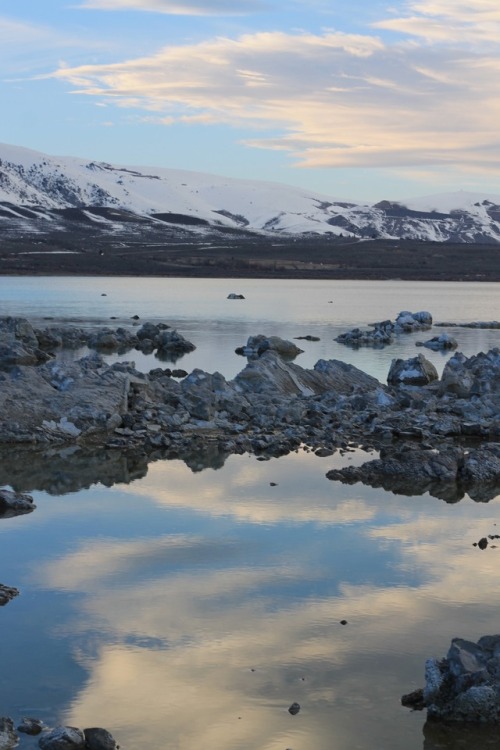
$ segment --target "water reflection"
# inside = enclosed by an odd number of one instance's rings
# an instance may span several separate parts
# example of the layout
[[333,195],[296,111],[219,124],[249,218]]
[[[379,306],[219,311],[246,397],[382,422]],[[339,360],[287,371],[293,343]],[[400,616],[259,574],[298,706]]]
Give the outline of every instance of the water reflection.
[[[429,497],[398,498],[376,488],[339,486],[325,480],[325,469],[336,462],[363,461],[363,453],[321,459],[306,452],[284,458],[261,463],[250,456],[230,456],[223,471],[193,473],[182,461],[155,461],[141,479],[109,489],[95,487],[79,495],[78,504],[40,494],[37,513],[19,520],[40,539],[36,550],[25,544],[23,596],[17,598],[26,608],[23,638],[15,634],[18,656],[4,662],[4,679],[14,680],[21,652],[32,665],[30,682],[59,685],[73,661],[73,680],[59,699],[58,719],[77,726],[103,725],[110,729],[123,747],[234,749],[337,748],[431,750],[439,746],[459,750],[455,734],[444,739],[427,728],[422,740],[423,714],[413,714],[400,706],[400,695],[422,684],[425,657],[442,655],[455,635],[473,638],[497,630],[497,550],[478,551],[471,543],[497,522],[497,502],[479,507],[468,501],[452,507]],[[45,653],[55,641],[59,655],[39,671],[34,653]],[[38,595],[43,594],[43,617],[26,617]],[[302,706],[299,715],[291,716],[287,709],[294,700]],[[15,622],[17,599],[4,613]],[[3,534],[5,560],[12,547]],[[15,635],[8,630],[7,646]],[[10,572],[8,581],[20,581]]]

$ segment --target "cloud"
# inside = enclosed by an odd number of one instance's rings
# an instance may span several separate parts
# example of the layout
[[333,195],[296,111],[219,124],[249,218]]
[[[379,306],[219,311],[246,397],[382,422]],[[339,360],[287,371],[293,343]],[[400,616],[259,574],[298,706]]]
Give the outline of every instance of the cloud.
[[491,41],[497,46],[500,34],[500,8],[495,0],[477,0],[473,3],[449,0],[432,0],[421,2],[409,2],[407,15],[374,23],[374,27],[391,30],[424,38],[428,42],[441,41],[450,42],[469,43]]
[[[51,75],[73,86],[73,93],[99,97],[121,107],[131,107],[156,114],[165,124],[186,122],[228,125],[246,132],[241,141],[249,147],[287,152],[296,165],[304,167],[394,167],[490,170],[500,167],[500,138],[496,125],[500,111],[500,48],[490,45],[481,52],[465,43],[461,46],[446,44],[455,35],[451,1],[411,3],[411,16],[381,21],[377,26],[425,38],[421,41],[399,39],[391,44],[372,34],[349,34],[327,30],[319,34],[272,32],[246,34],[236,38],[216,38],[199,43],[166,47],[150,56],[108,65],[89,65],[62,68]],[[500,12],[485,0],[470,8],[460,3],[455,18],[463,40],[494,36],[492,29],[497,28]]]
[[238,15],[254,13],[266,7],[265,3],[258,0],[127,0],[85,0],[81,7],[91,9],[114,11],[125,11],[130,10],[151,12],[175,15],[202,16],[227,15]]

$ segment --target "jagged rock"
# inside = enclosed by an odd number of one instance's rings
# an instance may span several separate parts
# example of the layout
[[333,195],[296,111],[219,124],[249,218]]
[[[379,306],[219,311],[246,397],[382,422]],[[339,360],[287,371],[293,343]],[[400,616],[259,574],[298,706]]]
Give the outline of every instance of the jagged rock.
[[500,721],[500,635],[484,636],[476,643],[460,638],[453,638],[446,659],[428,659],[425,664],[425,686],[423,690],[423,701],[427,709],[427,714],[429,719],[451,722],[478,723],[499,725]]
[[0,518],[7,518],[32,512],[36,507],[33,502],[32,496],[24,493],[21,493],[2,488],[0,491]]
[[486,353],[480,353],[469,358],[460,353],[456,353],[449,359],[444,368],[440,383],[440,390],[441,394],[452,393],[462,398],[470,398],[474,396],[484,397],[489,396],[500,397],[500,349],[495,348]]
[[42,750],[84,750],[85,746],[85,737],[83,731],[79,728],[67,726],[60,726],[47,733],[42,735],[39,740],[39,745]]
[[170,331],[162,331],[155,340],[156,346],[160,352],[164,352],[187,353],[192,351],[196,348],[195,345],[188,341],[180,334],[175,330]]
[[1,584],[0,585],[0,606],[4,606],[6,604],[14,598],[19,595],[19,591],[17,588],[11,587]]
[[237,389],[245,393],[252,392],[261,393],[266,392],[275,395],[295,395],[310,396],[332,391],[338,394],[351,394],[358,390],[365,392],[381,390],[382,386],[378,380],[368,375],[352,365],[336,360],[319,360],[312,370],[305,369],[293,363],[286,362],[273,351],[267,351],[259,359],[250,361],[243,371],[236,376],[233,382]]
[[388,383],[392,385],[426,385],[438,379],[438,374],[436,369],[433,364],[426,359],[421,353],[418,356],[407,360],[397,359],[393,359],[391,365],[387,379]]
[[0,717],[0,750],[9,750],[16,747],[19,741],[19,738],[14,729],[13,721],[8,717]]
[[424,342],[416,342],[416,346],[422,346],[430,349],[436,351],[442,351],[453,350],[457,348],[458,344],[455,338],[454,338],[447,333],[443,333],[442,335],[436,336],[429,340]]
[[231,293],[229,295],[228,293],[227,299],[234,300],[238,300],[245,299],[245,298],[243,294]]

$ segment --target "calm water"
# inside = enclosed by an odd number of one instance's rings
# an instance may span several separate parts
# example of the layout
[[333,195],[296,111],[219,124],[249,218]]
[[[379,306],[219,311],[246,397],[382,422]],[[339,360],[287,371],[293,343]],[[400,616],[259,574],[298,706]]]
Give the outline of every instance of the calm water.
[[[50,723],[108,727],[125,750],[287,750],[375,750],[500,747],[496,737],[443,737],[425,725],[425,716],[400,707],[400,695],[422,685],[425,658],[444,655],[453,636],[473,638],[500,631],[500,548],[480,551],[472,542],[499,529],[499,498],[481,505],[466,498],[453,506],[431,497],[399,497],[377,489],[341,486],[324,478],[328,469],[367,459],[366,454],[352,452],[323,459],[304,451],[264,463],[250,456],[235,456],[196,473],[181,461],[156,461],[145,470],[119,459],[105,471],[103,455],[83,462],[69,452],[38,465],[13,458],[0,462],[1,483],[31,490],[38,508],[30,515],[0,521],[0,582],[21,588],[21,595],[0,611],[2,655],[0,715],[35,715]],[[352,352],[331,341],[338,331],[395,316],[400,309],[428,309],[436,320],[465,321],[499,319],[498,285],[406,283],[85,279],[0,279],[0,314],[106,321],[112,316],[128,321],[132,315],[172,323],[199,348],[178,362],[184,368],[218,369],[229,377],[245,364],[232,350],[251,334],[262,332],[291,338],[308,333],[321,336],[321,342],[307,344],[297,362],[308,367],[321,357],[346,359],[384,379],[393,356],[413,356],[418,351],[411,336],[386,350]],[[500,344],[500,332],[453,329],[462,351],[469,354]],[[245,301],[226,300],[232,291],[245,294]],[[287,709],[296,700],[302,708],[292,717]],[[35,741],[23,738],[21,747],[36,747]]]

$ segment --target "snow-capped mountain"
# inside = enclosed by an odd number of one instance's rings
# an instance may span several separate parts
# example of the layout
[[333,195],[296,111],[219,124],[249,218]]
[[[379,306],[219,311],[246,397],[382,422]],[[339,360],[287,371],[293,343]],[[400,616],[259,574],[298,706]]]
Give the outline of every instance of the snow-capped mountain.
[[69,157],[54,157],[23,148],[0,144],[0,230],[5,235],[68,231],[69,226],[86,225],[104,233],[155,231],[168,231],[169,236],[192,235],[221,232],[273,234],[349,236],[365,239],[404,239],[445,242],[500,242],[500,196],[460,192],[401,201],[383,201],[372,205],[344,201],[302,189],[274,183],[233,179],[182,170],[119,166]]

